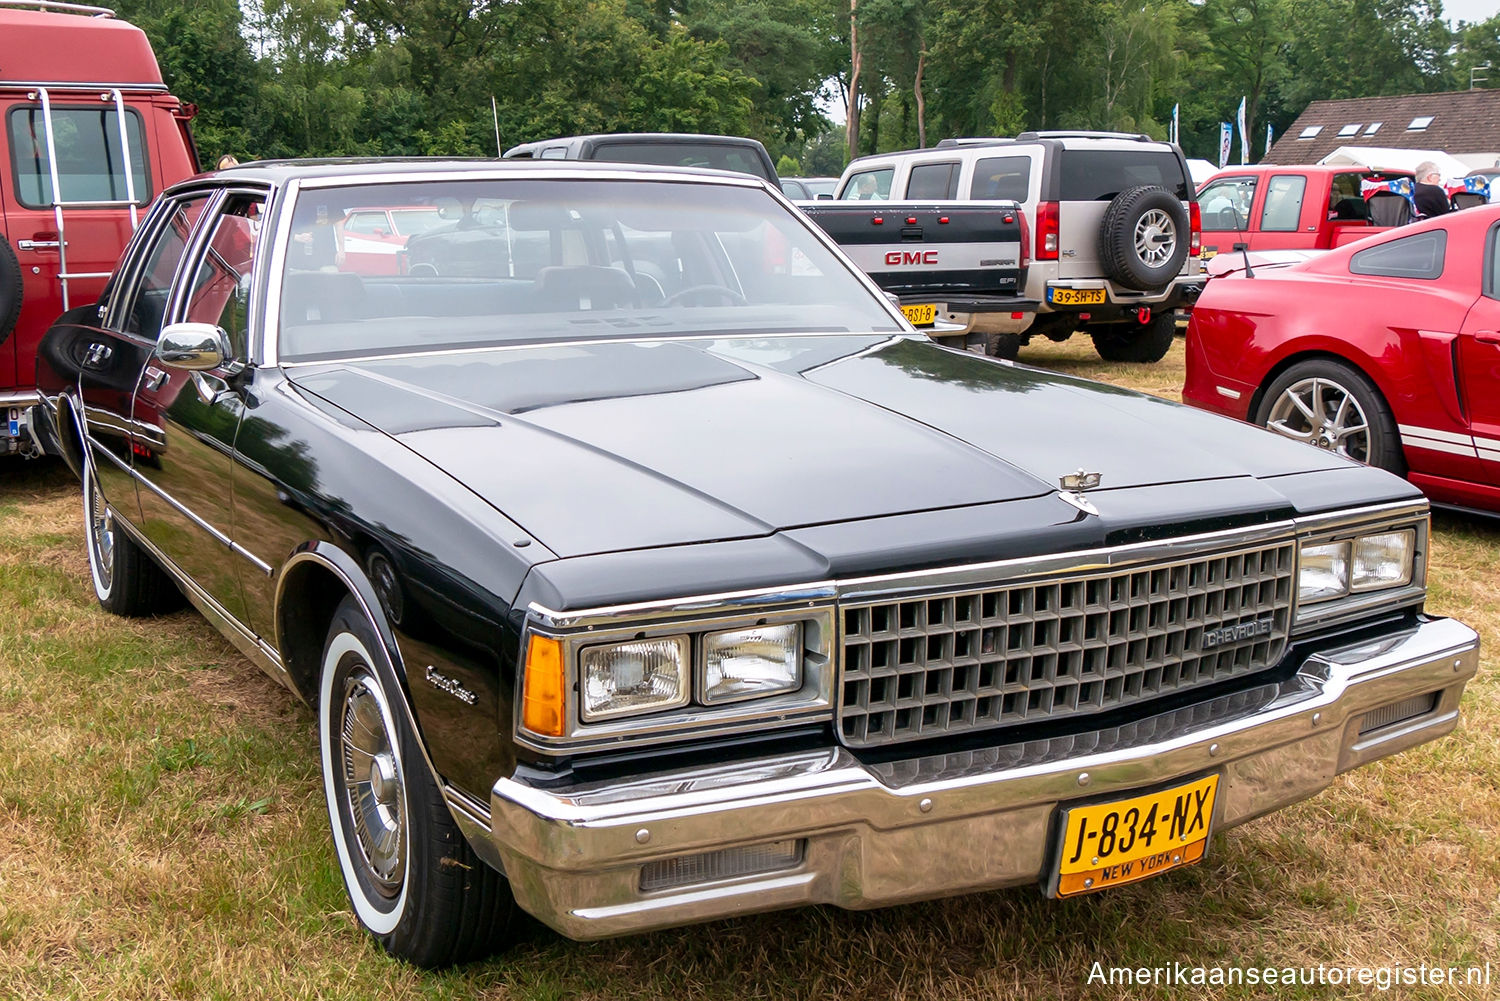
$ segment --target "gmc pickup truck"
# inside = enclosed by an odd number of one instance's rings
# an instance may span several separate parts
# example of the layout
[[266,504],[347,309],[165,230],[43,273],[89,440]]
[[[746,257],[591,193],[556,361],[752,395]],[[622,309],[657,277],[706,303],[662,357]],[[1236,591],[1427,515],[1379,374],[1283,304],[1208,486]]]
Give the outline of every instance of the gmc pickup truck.
[[1208,180],[1197,194],[1202,220],[1202,254],[1205,259],[1235,250],[1328,250],[1411,221],[1409,203],[1398,194],[1385,193],[1366,199],[1367,184],[1409,178],[1410,174],[1347,166],[1317,165],[1256,165],[1228,168]]
[[1001,354],[1002,338],[1025,330],[1033,320],[1037,303],[1021,296],[1028,264],[1029,239],[1025,217],[1015,203],[972,205],[905,202],[824,202],[800,206],[804,212],[836,241],[846,253],[883,290],[896,298],[907,320],[941,342],[993,355]]

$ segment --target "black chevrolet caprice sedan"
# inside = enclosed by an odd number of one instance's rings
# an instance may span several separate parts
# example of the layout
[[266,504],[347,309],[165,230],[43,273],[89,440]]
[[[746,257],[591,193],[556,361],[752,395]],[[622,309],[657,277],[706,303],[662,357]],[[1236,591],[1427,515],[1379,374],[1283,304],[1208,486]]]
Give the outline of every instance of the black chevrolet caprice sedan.
[[[1213,833],[1318,792],[1340,772],[1448,732],[1478,657],[1473,630],[1423,613],[1429,515],[1420,494],[1396,477],[1228,420],[1151,398],[941,347],[922,335],[789,203],[755,178],[641,166],[408,161],[251,164],[167,189],[143,223],[100,302],[65,315],[44,342],[35,433],[79,473],[93,583],[103,606],[122,615],[153,614],[185,596],[248,656],[315,708],[334,851],[358,919],[393,954],[427,966],[460,961],[504,944],[519,906],[570,937],[591,938],[822,901],[856,909],[1022,883],[1063,898],[1129,883],[1200,860]],[[420,212],[421,231],[404,239],[357,222]]]

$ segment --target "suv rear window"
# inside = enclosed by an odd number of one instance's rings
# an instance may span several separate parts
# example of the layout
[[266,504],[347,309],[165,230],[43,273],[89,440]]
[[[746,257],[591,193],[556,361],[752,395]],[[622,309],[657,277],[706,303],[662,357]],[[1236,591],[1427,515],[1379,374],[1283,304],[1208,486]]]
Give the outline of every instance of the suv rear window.
[[1128,188],[1143,185],[1163,187],[1185,201],[1189,198],[1189,187],[1179,159],[1171,152],[1155,150],[1065,150],[1060,151],[1060,201],[1109,201]]
[[[91,202],[124,201],[128,194],[121,154],[118,121],[114,109],[52,107],[52,116],[61,202]],[[29,208],[47,208],[53,204],[51,170],[48,162],[45,124],[41,107],[13,107],[7,119],[17,198]],[[125,109],[126,131],[136,202],[143,205],[151,201],[152,193],[143,151],[141,118],[134,108]]]
[[722,144],[698,144],[677,141],[658,143],[610,143],[597,145],[591,158],[602,161],[625,163],[640,163],[673,166],[710,168],[744,173],[767,180],[772,180],[756,151],[742,147]]
[[1008,200],[1026,202],[1029,190],[1031,158],[1026,156],[983,157],[975,162],[969,196],[973,200]]

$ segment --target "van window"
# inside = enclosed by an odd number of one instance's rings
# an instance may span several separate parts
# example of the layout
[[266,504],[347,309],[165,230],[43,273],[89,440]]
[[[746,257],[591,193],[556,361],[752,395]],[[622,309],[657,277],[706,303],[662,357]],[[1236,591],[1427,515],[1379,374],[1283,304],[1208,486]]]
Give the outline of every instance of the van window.
[[1151,150],[1083,150],[1063,149],[1060,155],[1060,199],[1064,201],[1109,201],[1128,188],[1145,185],[1162,187],[1183,201],[1189,199],[1189,190],[1186,176],[1179,158],[1171,152]]
[[[62,108],[53,106],[52,115],[59,181],[62,202],[95,201],[124,201],[127,197],[125,169],[121,161],[117,115],[113,108]],[[45,122],[40,106],[13,107],[8,117],[9,142],[17,196],[22,205],[32,208],[49,208],[53,202],[51,171],[48,161]],[[126,130],[136,203],[144,205],[152,199],[149,175],[143,152],[141,119],[137,111],[126,108]]]
[[840,200],[889,200],[894,172],[894,167],[885,167],[851,174],[840,194]]
[[933,199],[948,200],[957,198],[959,164],[955,162],[913,165],[908,179],[906,198],[911,199]]
[[1031,158],[1024,156],[985,157],[976,161],[972,178],[969,197],[975,200],[1009,200],[1024,202],[1028,199]]

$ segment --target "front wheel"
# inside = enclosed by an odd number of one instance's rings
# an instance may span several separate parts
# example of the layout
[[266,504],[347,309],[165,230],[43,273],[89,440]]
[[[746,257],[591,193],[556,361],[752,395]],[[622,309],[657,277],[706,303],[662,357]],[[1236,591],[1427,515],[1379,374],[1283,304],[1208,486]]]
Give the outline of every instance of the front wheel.
[[421,967],[435,968],[486,956],[506,939],[515,923],[516,907],[505,879],[474,855],[449,813],[406,718],[393,671],[371,624],[353,598],[346,598],[336,610],[324,649],[320,681],[319,720],[321,759],[331,831],[338,862],[356,918],[390,954]]
[[1270,384],[1262,398],[1254,421],[1283,435],[1403,475],[1406,467],[1394,418],[1380,391],[1361,372],[1342,362],[1326,359],[1314,359],[1293,365]]

